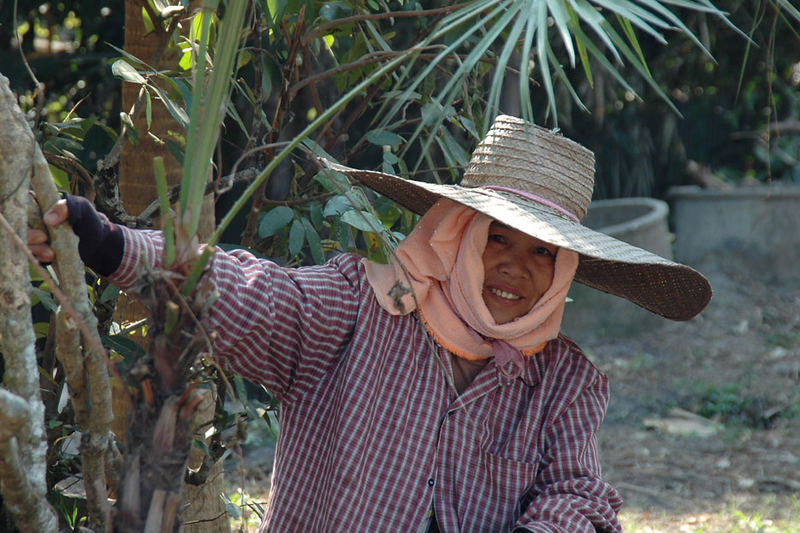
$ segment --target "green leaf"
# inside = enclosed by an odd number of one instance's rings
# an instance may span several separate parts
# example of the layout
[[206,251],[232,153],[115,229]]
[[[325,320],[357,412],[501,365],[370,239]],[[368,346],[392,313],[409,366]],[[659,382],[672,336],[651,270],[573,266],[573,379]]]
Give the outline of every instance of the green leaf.
[[345,2],[323,2],[323,4],[320,8],[319,15],[323,20],[332,21],[348,16],[352,14],[352,9]]
[[287,0],[267,0],[266,3],[267,11],[270,16],[268,17],[268,21],[271,27],[274,27],[278,20],[282,18],[284,10],[286,9]]
[[395,202],[384,196],[379,196],[374,203],[374,208],[384,228],[391,228],[400,218],[402,215],[402,211]]
[[324,217],[335,216],[339,216],[345,212],[353,208],[353,207],[349,199],[344,195],[337,195],[328,200],[322,213]]
[[49,168],[54,181],[59,189],[60,190],[69,190],[70,186],[70,175],[66,172],[54,166],[50,165]]
[[105,336],[103,336],[102,343],[105,347],[118,353],[126,359],[131,358],[137,358],[145,356],[146,354],[145,350],[137,343],[121,334]]
[[145,113],[147,129],[150,130],[152,122],[152,100],[151,95],[149,91],[144,91],[145,103],[146,104]]
[[38,322],[33,324],[33,327],[36,338],[40,339],[48,337],[50,330],[50,322]]
[[165,142],[169,152],[175,159],[180,165],[183,165],[184,155],[184,151],[183,146],[171,139],[167,139]]
[[800,23],[800,9],[796,8],[797,7],[792,6],[790,0],[777,0],[778,5],[785,10]]
[[142,84],[146,82],[146,80],[136,69],[123,59],[118,59],[111,65],[111,69],[114,76],[125,81],[138,84]]
[[170,98],[167,95],[161,88],[155,85],[148,85],[148,87],[156,93],[165,106],[172,117],[185,128],[187,128],[189,123],[189,118],[184,109]]
[[294,217],[294,210],[287,206],[276,206],[265,214],[261,219],[259,225],[258,232],[259,238],[264,238],[271,237],[288,224]]
[[468,152],[457,142],[448,129],[442,127],[441,131],[443,143],[446,147],[447,153],[453,158],[454,162],[453,166],[465,166],[468,164],[470,156]]
[[383,161],[384,163],[392,166],[398,163],[399,159],[396,154],[395,154],[389,150],[383,150]]
[[379,219],[371,212],[352,209],[342,214],[341,218],[342,222],[362,231],[371,232],[379,232],[383,230],[383,225]]
[[379,146],[383,146],[387,145],[395,147],[404,142],[404,139],[400,136],[392,132],[381,129],[368,131],[364,138],[371,143]]
[[141,11],[142,20],[145,30],[145,34],[150,34],[155,30],[155,26],[153,22],[147,9],[142,6]]
[[140,68],[146,68],[151,70],[155,70],[154,69],[135,56],[125,50],[114,45],[110,43],[106,43],[106,45],[113,49],[122,56],[130,63],[135,65],[139,65]]
[[161,212],[161,217],[164,239],[163,262],[168,268],[172,266],[175,259],[176,237],[174,222],[174,215],[170,207],[168,186],[165,168],[162,155],[153,158],[154,175],[159,203]]
[[475,126],[474,121],[469,118],[465,116],[459,116],[458,118],[465,130],[471,135],[474,140],[480,140],[480,136]]
[[309,219],[303,217],[302,222],[305,232],[305,240],[308,242],[310,251],[313,259],[315,263],[320,264],[325,262],[324,252],[323,251],[320,238],[318,233]]
[[233,380],[234,390],[237,398],[243,405],[247,405],[249,403],[248,401],[246,387],[244,380],[237,374],[233,374]]
[[333,218],[333,224],[334,236],[336,240],[340,245],[342,249],[346,249],[350,246],[351,240],[351,235],[350,226],[342,222],[340,218]]
[[[195,19],[202,18],[196,66],[193,70],[194,87],[190,113],[192,126],[187,133],[187,152],[193,156],[184,163],[179,203],[179,219],[185,227],[184,231],[193,236],[197,230],[201,214],[201,206],[206,183],[210,175],[213,155],[219,137],[221,124],[230,93],[230,80],[235,77],[235,61],[243,31],[244,19],[249,7],[249,2],[228,2],[225,13],[219,24],[218,33],[219,39],[215,47],[212,68],[206,85],[204,81],[207,60],[206,56],[210,41],[210,29],[216,10],[209,10],[205,4]],[[196,263],[194,269],[204,268],[202,264]]]
[[289,253],[292,255],[296,255],[300,253],[305,240],[305,230],[303,224],[299,219],[295,219],[292,224],[289,235]]
[[110,301],[117,297],[121,291],[115,286],[109,284],[102,293],[100,297],[100,302],[103,303]]
[[239,519],[241,516],[241,510],[239,506],[231,502],[226,502],[225,507],[226,512],[232,519]]
[[56,312],[58,305],[55,303],[53,295],[51,293],[38,288],[33,288],[32,290],[33,294],[37,297],[39,302],[50,312]]
[[314,176],[314,180],[321,184],[327,191],[341,193],[348,190],[350,187],[350,183],[348,179],[344,174],[326,169],[318,173]]
[[83,150],[83,145],[67,137],[49,138],[42,146],[43,151],[47,153],[54,153],[62,155],[75,161],[79,161],[75,154]]
[[124,112],[120,112],[120,117],[121,121],[126,127],[126,132],[129,138],[134,146],[138,146],[139,140],[139,135],[129,114]]
[[568,15],[569,4],[565,2],[556,1],[552,1],[547,3],[555,26],[561,38],[570,61],[571,66],[575,67],[575,55],[572,38],[569,28],[569,13]]
[[321,205],[319,202],[312,202],[309,207],[309,215],[312,222],[315,228],[321,228],[323,223],[323,217]]
[[625,36],[635,52],[644,69],[647,73],[647,75],[652,77],[652,74],[647,66],[646,59],[636,36],[635,32],[629,19],[618,17],[617,18]]
[[182,49],[180,60],[178,61],[178,65],[182,70],[187,71],[191,70],[192,62],[192,46],[184,44],[180,46],[181,51]]

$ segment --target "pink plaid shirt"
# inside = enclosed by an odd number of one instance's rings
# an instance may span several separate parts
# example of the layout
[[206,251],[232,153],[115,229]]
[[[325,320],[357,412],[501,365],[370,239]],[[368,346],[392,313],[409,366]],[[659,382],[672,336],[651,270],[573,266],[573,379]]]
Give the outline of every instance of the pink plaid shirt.
[[[204,323],[217,333],[213,355],[230,369],[266,387],[281,400],[280,430],[270,497],[261,529],[265,531],[384,531],[425,532],[433,509],[441,532],[495,532],[516,530],[569,533],[621,530],[616,514],[622,502],[617,492],[601,479],[595,435],[605,413],[608,397],[607,380],[570,340],[562,336],[548,343],[544,351],[529,359],[520,377],[511,380],[491,360],[459,397],[448,384],[443,371],[451,372],[449,353],[427,337],[416,315],[390,316],[376,302],[357,255],[343,254],[322,266],[287,269],[243,251],[217,252],[210,271],[219,295]],[[140,264],[156,265],[162,253],[160,233],[124,229],[125,255],[112,281],[122,288],[130,288],[141,270]]]

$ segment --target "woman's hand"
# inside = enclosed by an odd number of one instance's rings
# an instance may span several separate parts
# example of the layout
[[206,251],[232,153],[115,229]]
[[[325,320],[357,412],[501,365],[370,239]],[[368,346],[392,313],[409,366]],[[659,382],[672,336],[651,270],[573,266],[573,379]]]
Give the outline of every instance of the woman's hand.
[[[109,276],[118,268],[122,260],[124,249],[124,240],[121,229],[104,215],[97,211],[92,203],[85,198],[67,194],[44,214],[43,220],[46,227],[54,227],[65,222],[69,223],[79,239],[78,252],[83,263],[101,276]],[[49,263],[55,259],[55,253],[50,245],[48,232],[44,229],[29,228],[27,239],[28,248],[41,263]]]
[[[49,240],[49,235],[45,229],[28,228],[27,241],[28,247],[32,254],[42,263],[51,263],[55,258],[55,254],[50,245]],[[61,199],[44,214],[43,220],[46,226],[53,227],[67,221],[69,212],[66,199]]]

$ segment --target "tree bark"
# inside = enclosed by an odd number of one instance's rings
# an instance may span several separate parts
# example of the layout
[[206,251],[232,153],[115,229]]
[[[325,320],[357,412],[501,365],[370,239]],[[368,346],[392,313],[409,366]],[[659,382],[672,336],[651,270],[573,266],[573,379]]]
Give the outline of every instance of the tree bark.
[[[65,224],[49,230],[51,245],[56,254],[54,265],[59,275],[59,287],[69,305],[62,304],[56,314],[57,355],[64,368],[77,423],[81,431],[81,455],[89,518],[88,526],[96,531],[110,531],[110,521],[105,462],[114,456],[115,449],[110,428],[112,419],[110,385],[107,367],[108,358],[97,334],[97,323],[91,307],[85,282],[85,271],[78,254],[78,239],[69,226]],[[29,177],[40,204],[45,210],[56,203],[60,198],[46,161],[8,86],[7,80],[2,78],[0,116],[4,116],[5,131],[13,131],[1,145],[22,166],[22,170],[14,170],[17,176]],[[14,187],[20,178],[10,177],[2,181]],[[16,192],[24,194],[26,203],[28,187],[22,187]],[[36,391],[38,395],[38,372],[36,378]],[[28,229],[25,222],[21,235]],[[26,321],[30,322],[29,307]],[[19,154],[31,154],[20,158]]]
[[0,347],[5,363],[5,384],[9,390],[0,389],[0,485],[6,508],[10,510],[19,528],[24,531],[57,531],[57,517],[47,501],[46,464],[47,445],[44,424],[44,406],[39,393],[39,376],[35,346],[35,336],[31,319],[31,282],[27,259],[17,240],[21,235],[23,243],[27,228],[27,207],[31,159],[36,147],[33,137],[22,116],[6,78],[0,75],[0,116],[4,119],[0,134],[0,211],[7,226],[0,230],[0,324]]
[[[154,156],[163,156],[168,183],[173,186],[181,181],[182,167],[163,145],[159,145],[147,133],[148,129],[144,114],[140,114],[135,123],[140,139],[139,146],[125,145],[120,160],[120,191],[125,210],[132,215],[139,215],[157,196],[152,164]],[[224,477],[220,463],[215,470],[219,475],[210,476],[205,485],[183,487],[186,506],[181,515],[182,521],[193,523],[185,531],[195,533],[214,533],[230,531],[225,505],[220,495],[224,493]],[[164,52],[164,41],[147,33],[141,15],[141,2],[134,0],[126,0],[125,50],[131,54],[163,69],[176,68],[179,58],[175,51]],[[152,118],[149,130],[159,139],[166,140],[169,136],[169,131],[181,131],[181,127],[160,102],[154,102],[152,108]],[[215,230],[214,203],[213,195],[206,195],[202,207],[203,213],[197,237],[202,241],[208,238]],[[123,83],[123,109],[128,110],[138,99],[138,86],[128,83]],[[147,315],[147,311],[139,302],[127,300],[129,309],[121,318],[125,320],[135,320]],[[192,0],[187,11],[191,13],[200,2]],[[207,415],[208,420],[213,417],[213,411]]]

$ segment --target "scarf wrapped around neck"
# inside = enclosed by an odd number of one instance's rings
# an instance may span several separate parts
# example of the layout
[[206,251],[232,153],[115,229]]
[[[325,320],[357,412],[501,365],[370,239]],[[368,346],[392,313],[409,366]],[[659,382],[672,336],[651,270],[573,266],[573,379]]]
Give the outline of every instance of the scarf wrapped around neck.
[[415,228],[397,247],[390,264],[378,264],[364,259],[367,277],[380,306],[392,315],[405,315],[418,308],[426,328],[436,341],[457,356],[471,360],[498,357],[498,365],[511,361],[520,370],[521,354],[531,355],[542,350],[548,341],[555,338],[559,332],[567,293],[578,265],[578,253],[558,248],[551,286],[525,315],[503,324],[496,323],[483,299],[484,269],[482,259],[492,218],[447,199],[441,199],[422,217]]

